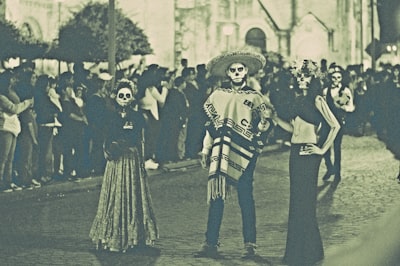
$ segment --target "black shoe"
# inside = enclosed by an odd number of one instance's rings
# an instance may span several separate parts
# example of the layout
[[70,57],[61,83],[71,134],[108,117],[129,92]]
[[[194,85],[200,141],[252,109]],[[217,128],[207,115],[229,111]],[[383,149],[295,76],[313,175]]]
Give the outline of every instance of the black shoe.
[[242,255],[241,258],[244,259],[253,259],[255,258],[257,254],[256,253],[256,244],[252,243],[246,243],[245,246],[245,251]]
[[194,257],[197,258],[218,258],[219,256],[217,248],[217,245],[213,246],[206,243],[202,245],[201,249],[193,254]]
[[397,181],[399,185],[400,183],[400,173],[397,177]]
[[334,181],[335,183],[339,183],[341,180],[341,175],[339,174],[335,174]]

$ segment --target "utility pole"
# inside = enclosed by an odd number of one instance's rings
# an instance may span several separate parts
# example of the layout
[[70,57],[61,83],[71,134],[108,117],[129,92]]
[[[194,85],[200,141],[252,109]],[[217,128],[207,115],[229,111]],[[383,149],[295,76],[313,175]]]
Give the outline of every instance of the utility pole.
[[116,34],[115,7],[115,0],[109,0],[108,15],[109,30],[108,33],[109,37],[108,44],[108,71],[113,77],[111,84],[111,88],[114,88],[115,80],[115,75],[116,69],[115,71],[116,59],[115,60],[116,52]]
[[363,17],[363,0],[360,0],[359,3],[360,25],[360,61],[362,65],[364,61],[364,31],[363,26],[364,28]]
[[374,72],[376,69],[376,45],[374,35],[374,0],[370,0],[371,16],[371,37],[372,41],[371,44],[371,67]]

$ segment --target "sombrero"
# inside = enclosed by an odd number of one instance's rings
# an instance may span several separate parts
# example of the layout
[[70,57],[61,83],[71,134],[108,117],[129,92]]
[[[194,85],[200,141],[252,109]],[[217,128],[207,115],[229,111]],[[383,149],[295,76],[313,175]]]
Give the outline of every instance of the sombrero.
[[231,64],[236,63],[241,63],[245,65],[248,69],[248,74],[252,75],[256,73],[259,69],[263,68],[266,62],[265,58],[262,54],[248,51],[231,51],[233,52],[228,52],[220,55],[210,60],[210,61],[207,65],[207,69],[211,75],[222,77],[226,77],[226,71]]

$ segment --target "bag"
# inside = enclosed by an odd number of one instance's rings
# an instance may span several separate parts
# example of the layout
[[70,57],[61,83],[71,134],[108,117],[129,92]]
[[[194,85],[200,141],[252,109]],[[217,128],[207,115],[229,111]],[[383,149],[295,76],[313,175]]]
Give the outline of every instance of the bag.
[[0,111],[0,130],[9,132],[16,136],[18,136],[21,131],[21,127],[18,115],[14,114],[9,114],[5,112]]
[[105,159],[109,161],[117,160],[122,156],[123,152],[123,150],[118,142],[114,141],[113,140],[110,144],[104,143],[103,147]]

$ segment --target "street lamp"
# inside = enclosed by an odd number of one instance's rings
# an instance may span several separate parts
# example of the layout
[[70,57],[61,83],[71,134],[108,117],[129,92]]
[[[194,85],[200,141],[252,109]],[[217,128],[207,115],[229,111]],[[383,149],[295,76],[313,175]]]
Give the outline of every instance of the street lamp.
[[223,35],[227,36],[226,37],[226,51],[228,51],[230,46],[229,41],[230,37],[234,32],[234,26],[231,24],[225,24],[224,26],[223,24],[222,31]]

